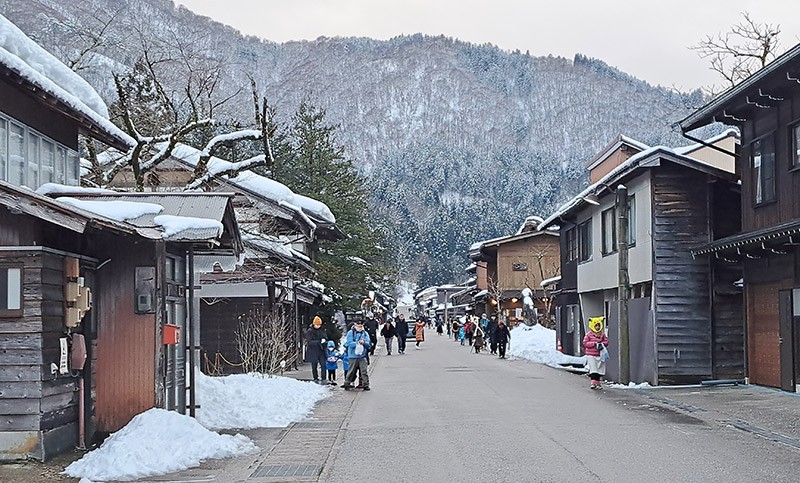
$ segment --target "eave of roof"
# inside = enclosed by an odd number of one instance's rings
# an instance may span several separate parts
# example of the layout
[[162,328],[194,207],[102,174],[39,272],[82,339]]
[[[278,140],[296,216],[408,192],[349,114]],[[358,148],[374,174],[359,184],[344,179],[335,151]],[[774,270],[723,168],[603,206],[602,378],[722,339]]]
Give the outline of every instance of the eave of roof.
[[725,119],[715,119],[716,115],[722,111],[736,99],[774,73],[796,60],[800,52],[800,43],[740,83],[724,92],[702,107],[677,123],[685,133],[716,121],[725,122]]
[[556,224],[558,219],[568,214],[581,206],[588,205],[584,198],[592,193],[600,193],[613,183],[621,180],[640,168],[648,168],[647,164],[662,159],[686,166],[731,182],[739,180],[735,174],[690,157],[678,154],[673,149],[662,146],[656,146],[635,155],[619,165],[598,181],[590,185],[580,193],[564,204],[555,212],[545,219],[539,227],[540,231],[551,225]]

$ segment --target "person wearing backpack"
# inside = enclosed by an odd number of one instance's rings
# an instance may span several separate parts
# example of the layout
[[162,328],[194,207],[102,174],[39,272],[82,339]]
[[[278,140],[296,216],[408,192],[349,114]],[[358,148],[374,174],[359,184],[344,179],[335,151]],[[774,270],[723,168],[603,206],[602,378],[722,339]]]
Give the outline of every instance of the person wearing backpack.
[[355,380],[357,372],[360,371],[364,391],[370,391],[370,383],[367,368],[367,362],[366,357],[372,344],[369,335],[364,329],[364,325],[363,321],[357,320],[348,332],[344,346],[346,347],[348,360],[350,366],[345,378],[342,388],[346,390],[352,389],[352,384]]
[[380,333],[384,338],[387,351],[387,355],[391,355],[392,351],[392,340],[396,334],[395,328],[391,322],[388,318],[381,329]]

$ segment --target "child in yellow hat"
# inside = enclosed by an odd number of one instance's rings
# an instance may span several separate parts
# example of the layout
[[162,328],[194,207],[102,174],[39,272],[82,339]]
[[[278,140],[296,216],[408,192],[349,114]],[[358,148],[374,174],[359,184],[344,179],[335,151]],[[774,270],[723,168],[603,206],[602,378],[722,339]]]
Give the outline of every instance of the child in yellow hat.
[[593,317],[589,319],[589,329],[583,340],[584,351],[587,359],[587,366],[591,383],[591,389],[602,389],[600,379],[606,372],[606,365],[605,361],[601,356],[601,352],[608,347],[608,339],[604,329],[604,317]]

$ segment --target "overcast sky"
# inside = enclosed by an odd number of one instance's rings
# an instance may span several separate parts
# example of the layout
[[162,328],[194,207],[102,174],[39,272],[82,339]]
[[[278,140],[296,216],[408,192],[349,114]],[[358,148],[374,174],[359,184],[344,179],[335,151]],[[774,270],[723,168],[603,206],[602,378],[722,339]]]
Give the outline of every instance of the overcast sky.
[[193,11],[234,27],[244,33],[279,42],[291,40],[310,40],[322,36],[357,36],[385,39],[404,34],[444,35],[480,44],[491,43],[503,49],[529,51],[533,55],[553,55],[572,58],[576,52],[594,57],[648,82],[687,90],[721,81],[708,68],[708,62],[687,48],[707,35],[723,31],[742,20],[741,12],[747,11],[755,21],[781,25],[781,49],[787,49],[800,41],[800,0],[451,0],[174,0]]

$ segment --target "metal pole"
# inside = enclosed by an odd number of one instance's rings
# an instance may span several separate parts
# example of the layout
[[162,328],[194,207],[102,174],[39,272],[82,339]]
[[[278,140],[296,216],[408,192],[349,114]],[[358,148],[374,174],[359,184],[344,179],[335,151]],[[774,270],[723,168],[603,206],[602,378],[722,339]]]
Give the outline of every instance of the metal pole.
[[623,185],[619,185],[616,191],[616,203],[618,250],[618,296],[619,340],[620,382],[627,385],[630,381],[630,360],[629,337],[628,302],[630,295],[630,284],[628,270],[629,265],[628,250],[628,232],[629,228],[628,211],[628,189]]
[[193,245],[189,245],[188,276],[188,315],[187,326],[189,349],[189,414],[193,419],[196,413],[195,368],[195,355],[194,318],[194,287],[195,283],[194,276],[194,254]]

